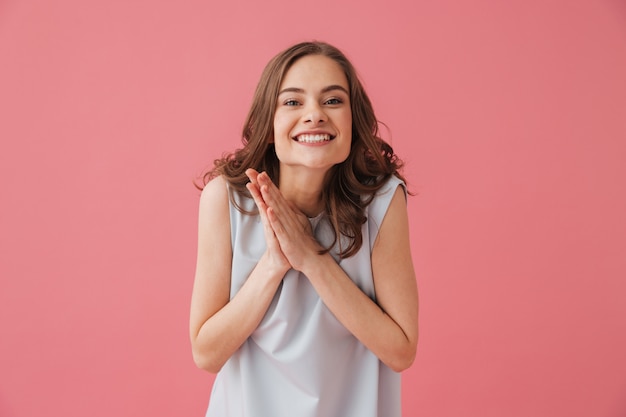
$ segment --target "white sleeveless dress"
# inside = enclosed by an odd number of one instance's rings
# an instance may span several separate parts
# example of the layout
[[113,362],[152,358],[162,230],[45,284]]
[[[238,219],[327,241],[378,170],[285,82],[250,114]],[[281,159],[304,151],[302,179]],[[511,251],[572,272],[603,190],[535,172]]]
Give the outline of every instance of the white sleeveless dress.
[[[226,363],[216,377],[206,417],[400,417],[400,375],[386,366],[339,322],[321,300],[306,277],[298,271],[290,270],[285,276],[259,326]],[[405,185],[393,175],[366,209],[367,222],[362,226],[363,244],[357,254],[338,263],[365,294],[376,300],[371,265],[371,250],[384,216],[397,187]],[[234,297],[252,271],[266,247],[262,225],[258,215],[246,215],[237,210],[231,202],[230,215],[233,254],[230,298]],[[325,246],[332,241],[332,232],[328,220],[322,215],[311,220],[314,233],[319,242]],[[256,209],[253,200],[235,194],[235,200],[247,210]],[[330,251],[335,260],[339,260],[336,248]]]

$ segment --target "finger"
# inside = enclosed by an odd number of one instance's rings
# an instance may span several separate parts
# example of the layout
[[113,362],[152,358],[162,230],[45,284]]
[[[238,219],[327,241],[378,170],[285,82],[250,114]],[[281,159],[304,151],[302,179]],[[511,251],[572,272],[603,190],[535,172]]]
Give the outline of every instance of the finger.
[[246,173],[253,183],[257,184],[261,195],[266,205],[273,205],[278,212],[285,212],[286,208],[288,208],[287,203],[280,191],[272,181],[268,174],[265,172],[259,173],[252,169],[248,169]]
[[274,185],[266,174],[263,174],[258,177],[260,188],[261,195],[268,205],[274,207],[279,215],[287,215],[289,211],[290,207],[287,201],[283,196],[279,189]]
[[[270,209],[266,203],[258,187],[251,183],[246,184],[246,188],[251,192],[259,213],[259,215],[264,226],[265,227],[269,227],[272,235],[274,235],[273,226],[268,217],[268,212]],[[276,218],[275,214],[274,216],[275,220]],[[266,229],[266,233],[268,232]]]
[[272,209],[273,216],[283,224],[284,228],[289,228],[293,221],[294,214],[287,204],[286,200],[282,196],[279,191],[273,189],[266,185],[261,185],[260,190],[261,196],[267,207]]
[[250,193],[261,215],[264,216],[265,212],[267,209],[267,205],[260,191],[258,186],[252,183],[247,183],[246,187]]
[[259,172],[252,168],[248,168],[245,172],[245,173],[253,184],[258,184],[258,178]]
[[269,210],[258,190],[258,186],[251,183],[247,183],[246,187],[251,193],[256,204],[264,230],[265,238],[268,249],[281,252],[280,244],[273,228],[273,226],[268,218],[267,212]]
[[304,218],[306,224],[308,225],[308,221],[306,221],[306,216],[297,209],[294,204],[284,198],[281,192],[271,180],[269,176],[265,171],[256,176],[259,186],[259,190],[267,207],[272,207],[276,221],[280,221],[283,231],[295,228],[302,230],[303,222],[300,217]]
[[276,214],[275,210],[271,206],[267,210],[267,218],[270,225],[275,235],[279,242],[286,237],[286,233],[285,228],[281,220]]
[[260,172],[256,177],[257,180],[260,185],[266,185],[271,189],[279,192],[278,188],[273,182],[267,173],[268,172]]
[[255,201],[256,202],[258,201],[256,200],[263,201],[263,198],[260,190],[258,185],[252,182],[246,183],[246,187],[252,196]]
[[298,245],[308,238],[312,236],[312,231],[309,222],[303,214],[299,214],[287,208],[287,213],[281,213],[274,207],[268,204],[267,217],[278,241],[283,249],[293,245]]

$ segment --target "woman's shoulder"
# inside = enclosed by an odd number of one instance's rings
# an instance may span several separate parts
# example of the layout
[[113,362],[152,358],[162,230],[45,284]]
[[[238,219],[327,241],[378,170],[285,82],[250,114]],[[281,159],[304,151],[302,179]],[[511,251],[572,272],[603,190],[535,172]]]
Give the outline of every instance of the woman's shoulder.
[[382,221],[393,198],[399,190],[399,187],[405,195],[405,198],[407,192],[405,182],[393,174],[389,178],[385,179],[381,186],[376,193],[367,208],[368,216],[373,216],[378,221]]
[[407,193],[406,186],[405,182],[402,179],[395,175],[390,175],[387,179],[383,180],[381,185],[377,192],[376,191],[375,199],[386,199],[387,196],[389,201],[399,186],[402,188],[405,194]]
[[214,209],[224,205],[224,204],[228,202],[228,183],[222,174],[211,179],[204,187],[201,193],[200,202],[201,208]]
[[401,186],[406,187],[404,180],[400,178],[397,175],[393,174],[385,181],[385,183],[384,187],[388,187],[390,189],[395,190],[395,188],[399,185],[403,185]]
[[229,207],[241,212],[249,214],[256,212],[256,205],[246,189],[242,191],[238,185],[232,183],[223,175],[219,175],[210,180],[205,186],[202,192],[201,199],[201,207],[204,206],[211,208],[218,204],[221,208],[229,209]]

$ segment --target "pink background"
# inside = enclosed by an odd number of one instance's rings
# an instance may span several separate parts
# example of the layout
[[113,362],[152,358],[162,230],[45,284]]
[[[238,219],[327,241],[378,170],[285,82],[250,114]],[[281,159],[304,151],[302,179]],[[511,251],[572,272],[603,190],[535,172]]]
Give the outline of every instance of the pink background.
[[239,131],[262,67],[279,50],[302,39],[324,39],[344,49],[359,69],[381,119],[390,127],[392,144],[407,163],[406,174],[417,196],[410,200],[412,242],[421,296],[421,338],[415,365],[403,374],[405,416],[451,417],[552,416],[626,416],[626,34],[626,4],[617,0],[345,1],[293,2],[160,1],[4,0],[0,2],[0,194],[0,416],[203,416],[213,377],[194,368],[188,343],[187,316],[195,262],[198,193],[191,181],[218,155],[239,145]]

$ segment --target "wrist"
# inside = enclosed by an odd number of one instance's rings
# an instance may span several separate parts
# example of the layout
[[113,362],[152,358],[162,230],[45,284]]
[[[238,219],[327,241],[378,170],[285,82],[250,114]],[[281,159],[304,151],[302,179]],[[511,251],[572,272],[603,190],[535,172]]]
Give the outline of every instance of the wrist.
[[323,254],[319,254],[319,251],[312,251],[302,260],[300,271],[308,277],[313,277],[319,274],[320,270],[324,268],[325,263],[329,257],[332,259],[328,253]]
[[275,281],[280,282],[285,275],[291,267],[287,261],[283,259],[278,259],[274,256],[267,250],[262,256],[259,261],[258,266],[261,267],[270,281]]

